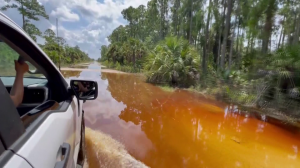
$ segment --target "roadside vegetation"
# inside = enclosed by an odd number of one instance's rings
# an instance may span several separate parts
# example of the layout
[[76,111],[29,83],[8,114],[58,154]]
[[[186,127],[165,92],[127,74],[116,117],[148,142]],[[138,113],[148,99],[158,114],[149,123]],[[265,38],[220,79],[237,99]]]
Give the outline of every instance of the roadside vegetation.
[[277,0],[168,0],[150,0],[146,6],[142,5],[136,8],[130,7],[122,11],[123,18],[128,21],[128,25],[116,28],[109,37],[110,45],[101,47],[101,57],[98,61],[110,68],[128,72],[141,72],[145,74],[148,82],[166,86],[184,88],[215,96],[215,98],[244,106],[268,111],[272,114],[277,113],[296,117],[300,115],[299,111],[300,101],[299,97],[300,75],[300,46],[299,42],[300,28],[300,1],[296,0],[281,1]]
[[[46,42],[43,44],[39,44],[44,51],[57,66],[60,60],[61,65],[73,65],[77,63],[93,61],[89,57],[87,53],[83,52],[78,46],[69,46],[66,42],[66,40],[61,37],[57,36],[52,29],[48,29],[43,32],[36,27],[33,23],[33,21],[38,21],[41,19],[49,19],[49,17],[45,10],[44,6],[40,4],[37,0],[5,0],[4,6],[1,3],[0,10],[3,11],[9,10],[15,8],[19,13],[22,20],[22,27],[29,36],[37,43],[37,38],[43,38]],[[0,44],[1,58],[5,59],[0,61],[1,65],[14,65],[12,61],[18,59],[18,55],[11,55],[16,53],[9,48],[5,43],[1,42]],[[10,64],[4,64],[8,62]],[[61,60],[58,59],[61,58]]]

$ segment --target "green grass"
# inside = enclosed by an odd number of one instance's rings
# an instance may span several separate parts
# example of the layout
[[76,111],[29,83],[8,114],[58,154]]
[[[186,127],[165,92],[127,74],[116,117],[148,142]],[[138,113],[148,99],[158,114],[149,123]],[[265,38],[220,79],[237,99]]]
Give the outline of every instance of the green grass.
[[163,91],[168,92],[173,92],[177,89],[176,88],[166,85],[159,85],[157,86],[163,90]]
[[102,66],[103,64],[105,67],[105,69],[112,69],[124,72],[133,73],[139,73],[141,69],[137,68],[132,67],[134,66],[128,65],[121,65],[118,63],[108,62],[107,60],[103,62],[100,62]]

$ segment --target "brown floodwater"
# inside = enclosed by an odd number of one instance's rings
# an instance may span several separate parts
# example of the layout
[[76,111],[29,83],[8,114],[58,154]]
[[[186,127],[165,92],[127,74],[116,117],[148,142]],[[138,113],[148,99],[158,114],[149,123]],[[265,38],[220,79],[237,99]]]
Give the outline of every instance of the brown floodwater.
[[99,89],[98,98],[93,101],[88,101],[84,104],[86,129],[87,167],[93,168],[104,167],[142,167],[147,166],[157,168],[170,167],[174,168],[217,167],[250,167],[291,168],[300,167],[300,159],[298,155],[300,144],[300,135],[297,128],[287,126],[278,121],[274,121],[263,116],[256,114],[242,112],[235,106],[207,99],[198,94],[182,90],[171,92],[164,91],[158,87],[144,82],[139,76],[131,74],[101,73],[99,64],[92,64],[86,67],[90,71],[63,71],[64,75],[69,78],[77,77],[97,80]]

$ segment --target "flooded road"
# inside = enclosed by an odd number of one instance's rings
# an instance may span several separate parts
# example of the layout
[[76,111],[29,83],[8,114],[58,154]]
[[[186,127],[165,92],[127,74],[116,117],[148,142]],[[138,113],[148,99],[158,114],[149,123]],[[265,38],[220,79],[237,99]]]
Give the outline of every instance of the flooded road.
[[[79,78],[97,80],[99,92],[96,100],[84,103],[86,131],[86,142],[88,167],[92,168],[105,167],[141,167],[145,165],[156,168],[203,167],[248,167],[293,168],[300,167],[300,159],[298,155],[300,144],[300,134],[297,129],[293,129],[281,126],[278,122],[274,123],[265,122],[247,114],[241,114],[235,107],[222,103],[206,99],[200,95],[179,89],[174,92],[163,91],[158,87],[142,82],[141,77],[131,74],[104,73],[100,71],[101,67],[97,64],[91,64],[82,71],[69,69],[62,72],[67,78]],[[264,115],[260,118],[265,119]]]

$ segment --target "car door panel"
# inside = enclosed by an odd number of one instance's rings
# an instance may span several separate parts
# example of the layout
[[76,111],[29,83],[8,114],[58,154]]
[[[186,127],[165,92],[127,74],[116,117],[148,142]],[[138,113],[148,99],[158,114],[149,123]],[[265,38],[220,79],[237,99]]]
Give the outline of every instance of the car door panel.
[[77,107],[71,103],[65,112],[57,113],[53,113],[48,116],[43,122],[35,131],[16,153],[21,156],[27,159],[34,167],[53,168],[57,162],[61,160],[61,150],[60,148],[63,143],[67,143],[71,146],[69,159],[68,162],[68,167],[72,167],[75,164],[72,156],[74,155],[75,141],[76,136],[75,133],[75,121],[74,123],[76,113],[74,113]]
[[6,153],[6,155],[11,155],[10,159],[9,159],[3,167],[4,168],[33,168],[28,162],[21,157],[12,153],[11,151],[5,151]]

